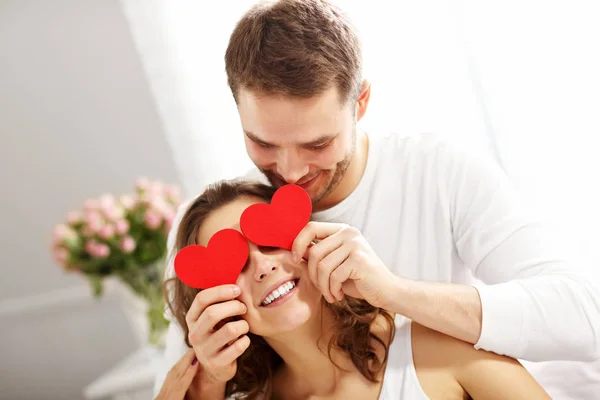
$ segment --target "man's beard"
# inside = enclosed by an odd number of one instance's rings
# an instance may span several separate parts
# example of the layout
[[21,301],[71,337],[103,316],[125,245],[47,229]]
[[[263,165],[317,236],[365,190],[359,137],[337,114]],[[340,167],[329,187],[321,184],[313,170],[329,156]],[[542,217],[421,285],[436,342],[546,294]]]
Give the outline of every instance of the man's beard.
[[[341,161],[337,163],[333,169],[321,170],[311,178],[315,178],[319,174],[318,180],[325,180],[325,184],[318,188],[316,193],[310,193],[313,206],[314,206],[334,191],[340,183],[344,176],[354,156],[356,149],[356,131],[354,129],[352,141],[353,141],[351,149]],[[260,169],[273,187],[278,188],[287,184],[277,173],[269,170]]]

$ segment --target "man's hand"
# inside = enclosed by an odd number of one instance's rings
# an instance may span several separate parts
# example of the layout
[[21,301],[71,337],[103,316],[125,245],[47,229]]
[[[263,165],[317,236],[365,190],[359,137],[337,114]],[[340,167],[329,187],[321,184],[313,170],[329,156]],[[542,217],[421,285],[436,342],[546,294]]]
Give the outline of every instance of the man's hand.
[[302,258],[307,258],[310,278],[315,286],[319,288],[327,301],[331,303],[337,300],[342,300],[344,295],[364,299],[372,305],[386,309],[394,295],[392,283],[398,278],[387,269],[363,236],[357,229],[344,224],[321,222],[309,222],[305,228],[300,232],[293,243],[292,250],[296,263]]

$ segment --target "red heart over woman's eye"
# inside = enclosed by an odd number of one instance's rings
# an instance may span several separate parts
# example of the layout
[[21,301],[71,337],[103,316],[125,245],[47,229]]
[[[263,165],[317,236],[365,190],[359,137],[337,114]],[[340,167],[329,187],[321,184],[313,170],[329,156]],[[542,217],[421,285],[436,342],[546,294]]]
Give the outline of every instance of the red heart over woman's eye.
[[248,207],[242,214],[240,221],[240,226],[243,233],[250,241],[260,246],[276,247],[291,250],[294,239],[309,221],[312,210],[312,203],[309,195],[301,186],[290,184],[278,189],[271,200],[271,204],[255,204]]
[[240,273],[247,261],[249,249],[246,239],[239,231],[232,229],[223,229],[212,236],[206,247],[199,245],[188,245],[178,252],[174,260],[175,273],[182,282],[188,286],[198,289],[205,289],[224,284],[235,284]]

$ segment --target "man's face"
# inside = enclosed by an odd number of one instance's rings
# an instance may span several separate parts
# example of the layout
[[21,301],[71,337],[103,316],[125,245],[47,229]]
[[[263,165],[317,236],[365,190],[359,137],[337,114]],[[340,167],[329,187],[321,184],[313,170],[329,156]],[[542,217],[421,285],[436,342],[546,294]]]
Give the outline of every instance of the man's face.
[[244,134],[247,152],[252,161],[265,175],[274,187],[279,187],[289,183],[298,184],[308,192],[315,205],[332,192],[340,183],[353,157],[356,147],[356,133],[355,104],[341,104],[336,88],[332,88],[320,95],[307,99],[292,98],[275,95],[258,96],[241,88],[239,95],[238,109]]

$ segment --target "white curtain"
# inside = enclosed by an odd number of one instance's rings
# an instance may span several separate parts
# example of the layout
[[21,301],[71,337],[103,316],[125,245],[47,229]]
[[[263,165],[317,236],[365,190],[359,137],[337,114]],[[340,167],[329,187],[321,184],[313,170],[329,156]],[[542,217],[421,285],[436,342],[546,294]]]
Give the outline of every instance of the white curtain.
[[512,0],[500,1],[465,0],[457,3],[457,20],[460,25],[485,97],[485,102],[507,172],[536,213],[554,227],[581,262],[579,266],[593,279],[600,283],[600,257],[595,249],[600,243],[600,112],[600,2],[595,0],[553,1]]
[[[393,131],[406,135],[432,131],[481,151],[488,152],[504,167],[533,209],[563,232],[575,251],[592,257],[595,264],[588,264],[588,271],[600,277],[594,268],[599,260],[592,250],[600,240],[599,190],[600,161],[597,144],[600,131],[600,15],[597,1],[481,0],[360,1],[336,0],[357,25],[363,42],[366,78],[373,83],[371,106],[361,126],[373,135]],[[209,2],[186,0],[121,0],[181,175],[181,181],[187,196],[196,195],[207,183],[242,174],[252,166],[244,150],[237,112],[226,82],[223,59],[229,36],[236,22],[256,0]]]

